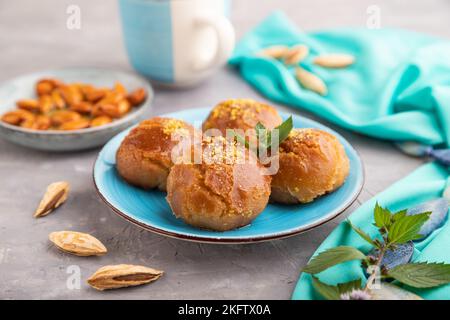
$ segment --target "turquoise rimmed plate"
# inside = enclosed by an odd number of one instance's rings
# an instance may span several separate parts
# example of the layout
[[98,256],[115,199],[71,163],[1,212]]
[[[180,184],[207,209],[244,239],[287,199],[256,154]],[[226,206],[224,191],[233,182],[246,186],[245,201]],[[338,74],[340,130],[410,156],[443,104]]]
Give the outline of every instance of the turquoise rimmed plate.
[[[94,182],[97,190],[102,199],[118,214],[129,221],[147,230],[163,235],[190,241],[209,243],[247,243],[264,241],[287,237],[307,231],[335,218],[354,202],[362,189],[364,178],[363,165],[357,153],[349,143],[339,134],[325,126],[309,119],[294,115],[294,126],[300,128],[304,127],[317,128],[327,131],[337,136],[343,144],[350,160],[350,173],[344,185],[334,192],[324,196],[309,204],[297,205],[287,205],[269,204],[263,212],[250,224],[244,227],[224,232],[216,232],[194,228],[175,217],[165,199],[165,193],[158,191],[146,191],[127,184],[118,174],[115,167],[115,154],[122,140],[128,133],[129,129],[113,137],[104,147],[99,154],[94,166]],[[190,109],[165,115],[164,116],[180,119],[191,123],[204,121],[209,112],[209,107],[199,109]],[[282,114],[282,118],[287,118],[288,114]]]

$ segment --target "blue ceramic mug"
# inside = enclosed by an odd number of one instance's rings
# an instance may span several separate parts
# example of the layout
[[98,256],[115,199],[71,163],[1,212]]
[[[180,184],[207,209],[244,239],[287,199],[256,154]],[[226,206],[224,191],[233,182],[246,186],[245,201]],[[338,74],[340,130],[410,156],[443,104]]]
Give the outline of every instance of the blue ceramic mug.
[[119,0],[123,31],[126,49],[132,66],[139,72],[154,82],[167,85],[186,86],[194,84],[204,79],[225,63],[231,54],[234,47],[235,37],[233,28],[227,17],[229,0]]

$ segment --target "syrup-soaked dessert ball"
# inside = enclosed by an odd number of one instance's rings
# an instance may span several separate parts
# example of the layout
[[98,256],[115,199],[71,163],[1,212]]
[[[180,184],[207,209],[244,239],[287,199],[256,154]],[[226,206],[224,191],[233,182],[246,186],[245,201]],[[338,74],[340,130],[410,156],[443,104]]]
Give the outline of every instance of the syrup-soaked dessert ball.
[[183,121],[176,119],[157,117],[143,121],[127,135],[121,144],[117,152],[116,157],[117,169],[119,174],[124,180],[133,185],[146,189],[157,188],[165,192],[166,187],[166,181],[170,170],[173,165],[171,153],[173,148],[180,142],[172,137],[176,134],[192,136],[197,133],[191,125]]
[[256,124],[259,122],[263,124],[267,129],[272,129],[281,124],[282,120],[276,109],[269,105],[261,103],[251,99],[231,99],[220,103],[211,111],[208,117],[204,122],[202,127],[204,131],[211,129],[217,129],[221,131],[223,135],[226,135],[226,129],[243,129],[244,131],[255,128]]
[[167,180],[167,199],[176,217],[195,227],[219,231],[225,231],[247,225],[263,211],[269,201],[271,176],[265,174],[265,168],[259,162],[253,152],[249,152],[244,146],[235,142],[230,142],[226,146],[224,137],[205,137],[199,149],[203,156],[199,164],[195,161],[178,163],[173,166]]
[[271,201],[288,204],[297,203],[305,203],[310,202],[320,196],[333,191],[340,187],[344,183],[349,171],[349,160],[346,154],[343,146],[335,136],[327,132],[316,129],[293,129],[290,133],[287,139],[280,144],[279,153],[279,169],[277,173],[272,176],[272,184]]

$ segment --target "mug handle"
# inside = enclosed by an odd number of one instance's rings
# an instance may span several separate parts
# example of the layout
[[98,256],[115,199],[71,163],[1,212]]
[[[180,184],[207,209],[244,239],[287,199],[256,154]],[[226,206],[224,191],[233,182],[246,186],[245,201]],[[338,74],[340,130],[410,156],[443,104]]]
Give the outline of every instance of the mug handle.
[[234,48],[235,40],[235,36],[234,29],[230,21],[225,16],[219,15],[205,16],[200,16],[195,19],[195,28],[201,28],[210,27],[214,30],[217,37],[218,43],[215,56],[207,61],[197,59],[193,61],[192,66],[195,71],[205,71],[225,63],[231,55]]

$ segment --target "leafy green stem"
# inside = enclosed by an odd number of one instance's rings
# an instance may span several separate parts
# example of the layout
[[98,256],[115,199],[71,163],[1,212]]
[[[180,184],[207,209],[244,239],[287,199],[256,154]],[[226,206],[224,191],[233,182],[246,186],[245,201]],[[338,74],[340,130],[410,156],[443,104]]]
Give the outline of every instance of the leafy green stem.
[[372,267],[372,272],[369,277],[364,288],[364,291],[368,291],[376,279],[378,271],[381,267],[381,263],[383,259],[385,253],[387,249],[385,246],[383,246],[379,249],[379,253],[376,262],[371,265],[375,267],[373,269]]
[[[404,262],[392,267],[383,266],[386,256],[392,259],[391,252],[394,256],[400,245],[422,238],[421,230],[433,211],[428,211],[408,215],[408,210],[403,210],[393,213],[389,209],[381,207],[377,202],[374,211],[374,225],[379,230],[377,235],[371,235],[347,220],[348,225],[363,239],[375,249],[366,254],[353,246],[340,246],[326,249],[313,257],[302,271],[312,275],[312,283],[315,290],[323,297],[330,300],[359,300],[376,299],[371,291],[376,280],[393,279],[412,288],[430,288],[450,284],[450,264],[442,262]],[[361,287],[362,279],[355,279],[349,282],[332,285],[323,282],[315,275],[339,264],[360,259],[361,264],[368,276],[365,286]],[[389,283],[388,288],[394,287],[396,291],[404,290]],[[445,199],[445,215],[449,209]],[[421,298],[414,295],[412,298]],[[402,295],[394,294],[399,297]]]

